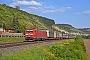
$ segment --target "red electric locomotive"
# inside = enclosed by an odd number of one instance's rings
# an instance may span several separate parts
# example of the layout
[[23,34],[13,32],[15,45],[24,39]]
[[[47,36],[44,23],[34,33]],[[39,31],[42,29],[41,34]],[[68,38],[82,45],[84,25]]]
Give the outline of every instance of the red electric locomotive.
[[26,29],[25,38],[26,41],[32,41],[39,40],[43,40],[47,39],[47,32],[43,30],[39,30],[35,28],[31,29]]

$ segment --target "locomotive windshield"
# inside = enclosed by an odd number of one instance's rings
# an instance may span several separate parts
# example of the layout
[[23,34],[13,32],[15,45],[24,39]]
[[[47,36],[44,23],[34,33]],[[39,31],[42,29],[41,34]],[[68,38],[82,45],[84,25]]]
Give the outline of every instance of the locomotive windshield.
[[33,30],[26,30],[26,32],[33,32]]

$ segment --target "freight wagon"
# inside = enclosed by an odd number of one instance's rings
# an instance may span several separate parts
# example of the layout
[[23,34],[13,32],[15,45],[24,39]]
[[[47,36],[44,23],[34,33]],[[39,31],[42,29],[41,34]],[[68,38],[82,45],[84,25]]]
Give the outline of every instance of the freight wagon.
[[26,29],[25,36],[25,40],[28,41],[43,40],[48,40],[46,39],[51,40],[56,40],[65,39],[69,38],[69,35],[67,34],[62,34],[58,32],[54,31],[46,30],[39,30],[35,28],[31,29]]
[[57,40],[58,39],[59,40],[61,36],[59,35],[61,34],[55,31],[46,30],[47,34],[47,39],[52,40]]

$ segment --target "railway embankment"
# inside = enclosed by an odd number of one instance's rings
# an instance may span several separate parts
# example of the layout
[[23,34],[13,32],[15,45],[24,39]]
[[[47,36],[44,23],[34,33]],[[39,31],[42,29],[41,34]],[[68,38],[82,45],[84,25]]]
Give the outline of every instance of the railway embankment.
[[10,54],[5,54],[0,57],[2,60],[6,59],[11,60],[16,60],[14,59],[19,60],[43,60],[41,59],[46,60],[88,60],[88,58],[86,54],[86,50],[84,44],[84,40],[82,38],[78,37],[74,40],[67,40],[63,42],[58,41],[60,40],[56,41],[59,43],[55,43],[55,41],[53,42],[49,42],[51,41],[47,42],[50,43],[50,44],[46,46],[47,45],[44,45],[46,43],[38,43],[43,45],[38,45],[36,43],[36,48],[30,49],[29,47],[32,45],[28,46],[26,46],[28,47],[23,50],[22,51]]
[[18,52],[19,52],[27,48],[27,45],[30,49],[36,47],[36,46],[40,46],[51,45],[53,43],[58,43],[66,40],[45,40],[47,41],[42,41],[28,42],[20,42],[12,43],[8,44],[10,43],[0,44],[0,52],[2,55],[7,54]]

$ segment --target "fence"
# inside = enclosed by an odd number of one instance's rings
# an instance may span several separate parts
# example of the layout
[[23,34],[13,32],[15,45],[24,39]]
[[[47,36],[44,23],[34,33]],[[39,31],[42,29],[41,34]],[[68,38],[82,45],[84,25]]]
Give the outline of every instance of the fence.
[[24,33],[3,33],[5,34],[0,34],[0,37],[24,37],[26,36],[22,34]]

